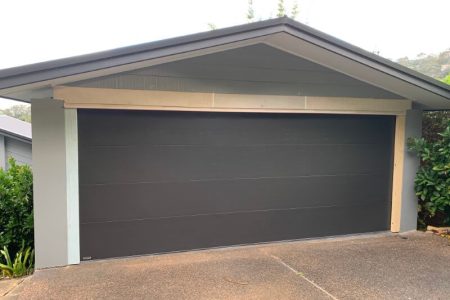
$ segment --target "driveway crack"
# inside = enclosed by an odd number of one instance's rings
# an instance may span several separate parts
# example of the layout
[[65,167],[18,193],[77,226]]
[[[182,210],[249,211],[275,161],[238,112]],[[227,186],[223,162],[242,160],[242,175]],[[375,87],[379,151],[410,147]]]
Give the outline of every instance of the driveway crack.
[[274,255],[270,254],[268,255],[285,267],[295,274],[298,275],[306,281],[325,294],[331,298],[335,300],[339,300],[338,298],[330,293],[322,287],[320,286],[312,280],[305,276],[304,273],[301,272],[297,270],[296,269],[285,262],[280,258]]
[[4,297],[8,295],[9,294],[19,286],[25,279],[8,279],[11,280],[16,280],[16,283],[10,288],[2,295],[0,296],[3,297]]

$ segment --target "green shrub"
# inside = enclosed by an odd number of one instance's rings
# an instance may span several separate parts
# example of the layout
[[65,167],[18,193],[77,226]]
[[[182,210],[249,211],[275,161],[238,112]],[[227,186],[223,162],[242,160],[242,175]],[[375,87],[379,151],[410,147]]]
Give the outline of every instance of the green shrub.
[[2,272],[2,276],[11,278],[15,277],[19,277],[31,274],[33,270],[34,258],[34,250],[31,250],[31,246],[25,249],[23,243],[21,248],[16,254],[14,261],[12,261],[8,250],[6,246],[0,251],[6,263],[4,264],[0,263],[0,269]]
[[[20,249],[29,248],[34,248],[33,219],[33,201],[32,172],[30,166],[18,166],[12,157],[9,161],[10,168],[7,170],[0,169],[0,249],[6,247],[14,257]],[[3,257],[0,261],[6,262]]]
[[417,153],[421,160],[421,165],[415,179],[415,190],[416,194],[419,198],[419,225],[435,225],[437,226],[448,225],[450,221],[450,122],[447,122],[447,126],[445,130],[439,134],[440,138],[433,142],[428,141],[423,138],[415,139],[410,139],[408,144],[409,149]]

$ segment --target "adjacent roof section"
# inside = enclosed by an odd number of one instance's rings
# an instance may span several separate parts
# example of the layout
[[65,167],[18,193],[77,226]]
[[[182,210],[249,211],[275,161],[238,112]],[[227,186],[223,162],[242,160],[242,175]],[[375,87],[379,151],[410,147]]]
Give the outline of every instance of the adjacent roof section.
[[[130,68],[142,68],[139,63],[192,52],[202,49],[211,49],[220,45],[227,45],[238,42],[256,40],[308,59],[310,59],[353,77],[413,100],[424,107],[442,109],[450,109],[450,86],[357,47],[291,19],[285,17],[258,22],[154,42],[69,58],[35,64],[8,69],[0,70],[0,95],[21,100],[28,100],[18,95],[25,90],[40,89],[58,84],[93,78],[106,75],[100,71],[108,70],[107,75],[126,71],[123,66]],[[301,52],[308,50],[305,43],[315,48],[308,53],[320,52],[322,57],[309,56]],[[329,62],[338,60],[336,55],[345,59],[348,66],[340,69],[343,64]],[[299,45],[294,45],[292,38],[298,41]],[[355,66],[360,66],[359,71],[353,71]]]
[[32,128],[30,123],[8,116],[4,115],[0,115],[0,133],[2,133],[11,136],[31,141],[32,137]]

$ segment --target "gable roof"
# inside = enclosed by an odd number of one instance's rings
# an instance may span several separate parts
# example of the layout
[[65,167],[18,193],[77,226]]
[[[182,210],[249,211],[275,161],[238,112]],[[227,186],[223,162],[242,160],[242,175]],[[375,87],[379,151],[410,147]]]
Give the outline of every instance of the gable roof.
[[27,141],[31,141],[32,137],[32,130],[31,123],[25,122],[21,120],[5,115],[0,115],[0,134],[5,134],[16,138],[23,139]]
[[[287,51],[298,51],[297,55],[302,55],[300,47],[293,48],[292,39],[313,46],[319,52],[323,52],[334,59],[338,57],[345,59],[348,67],[341,70],[342,63],[331,66],[346,74],[388,90],[412,100],[425,108],[438,109],[450,109],[450,86],[410,69],[350,44],[286,17],[274,19],[195,34],[90,54],[7,69],[0,70],[0,95],[15,99],[28,101],[19,95],[21,91],[43,88],[62,83],[103,76],[105,71],[111,74],[123,71],[124,66],[130,68],[143,68],[138,64],[147,61],[185,54],[198,50],[211,49],[216,46],[248,41],[259,38],[259,42],[271,44]],[[322,63],[321,57],[313,57],[317,63]],[[355,66],[361,67],[359,71],[353,70]]]

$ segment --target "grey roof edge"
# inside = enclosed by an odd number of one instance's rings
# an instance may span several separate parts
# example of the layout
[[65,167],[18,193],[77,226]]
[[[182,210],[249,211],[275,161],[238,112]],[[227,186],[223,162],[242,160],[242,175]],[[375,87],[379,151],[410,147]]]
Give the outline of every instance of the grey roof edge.
[[32,138],[18,134],[11,132],[7,130],[0,129],[0,134],[5,136],[10,137],[15,139],[20,140],[27,143],[32,143]]
[[0,133],[6,136],[26,141],[32,141],[32,127],[31,123],[26,122],[16,118],[6,115],[0,115]]
[[[141,44],[88,54],[17,67],[0,70],[0,90],[8,88],[51,79],[53,78],[44,78],[40,80],[40,73],[61,69],[83,64],[93,64],[101,61],[105,62],[120,57],[124,57],[137,54],[191,43],[198,42],[260,30],[278,26],[285,26],[314,37],[324,42],[335,46],[369,61],[392,70],[415,81],[419,81],[422,85],[419,87],[429,90],[434,90],[438,89],[440,95],[450,100],[450,86],[444,83],[372,53],[330,35],[286,17],[273,19],[204,32],[167,39]],[[22,78],[17,84],[13,84],[12,78],[26,77],[25,82]],[[117,66],[105,64],[104,68]],[[52,79],[60,78],[56,76]],[[283,31],[283,27],[279,31]],[[70,76],[64,75],[60,77]],[[5,81],[3,85],[1,81]]]
[[0,95],[0,100],[3,99],[11,100],[24,103],[25,104],[31,104],[25,100],[11,97],[7,95]]

